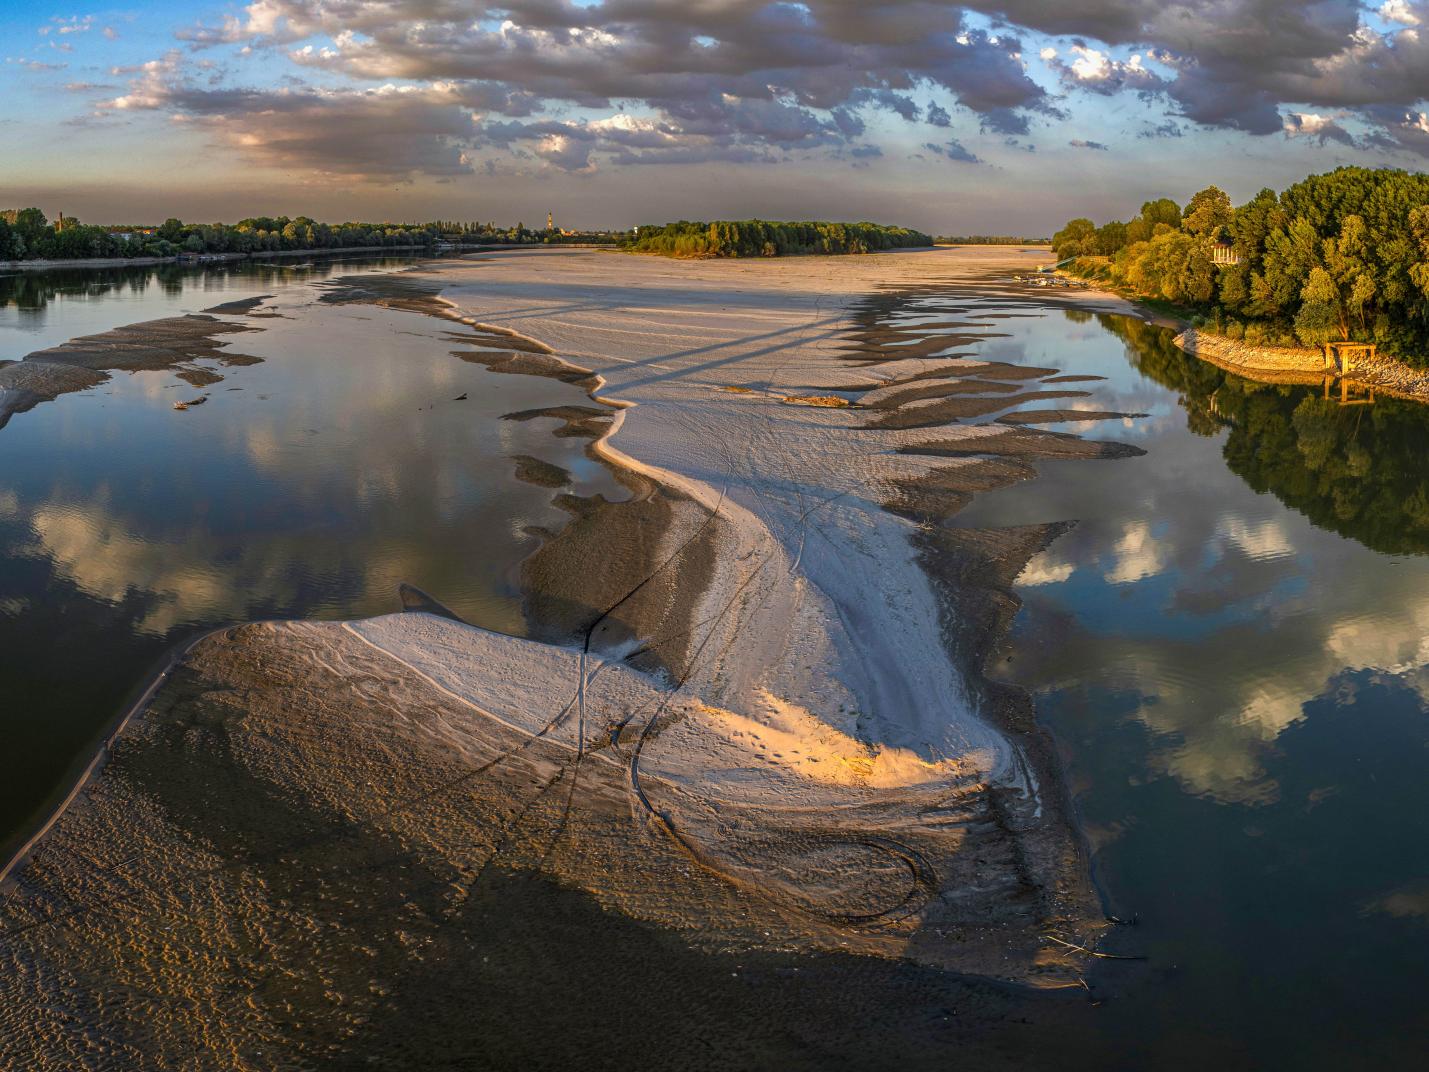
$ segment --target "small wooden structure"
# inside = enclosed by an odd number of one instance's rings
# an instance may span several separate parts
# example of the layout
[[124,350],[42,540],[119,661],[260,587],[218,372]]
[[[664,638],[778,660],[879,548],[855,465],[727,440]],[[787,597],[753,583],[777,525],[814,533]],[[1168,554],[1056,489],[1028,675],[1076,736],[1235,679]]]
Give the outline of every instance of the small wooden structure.
[[[1341,378],[1339,381],[1340,387],[1339,405],[1343,406],[1360,405],[1373,405],[1375,401],[1375,386],[1367,384],[1353,384],[1348,378]],[[1325,376],[1324,381],[1324,400],[1331,401],[1331,387],[1334,381],[1334,376]],[[1366,393],[1364,397],[1351,397],[1351,389],[1355,386],[1362,386]]]
[[1324,344],[1324,368],[1338,371],[1342,375],[1351,371],[1355,361],[1362,359],[1374,360],[1378,347],[1374,344],[1346,342],[1332,342]]

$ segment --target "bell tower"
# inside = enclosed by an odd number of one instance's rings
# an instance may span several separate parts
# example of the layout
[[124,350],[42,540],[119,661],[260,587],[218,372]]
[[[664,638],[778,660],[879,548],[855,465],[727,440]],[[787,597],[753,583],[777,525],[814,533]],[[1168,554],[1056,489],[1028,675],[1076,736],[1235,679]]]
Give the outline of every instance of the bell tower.
[[548,212],[547,231],[554,231],[555,229],[553,212]]

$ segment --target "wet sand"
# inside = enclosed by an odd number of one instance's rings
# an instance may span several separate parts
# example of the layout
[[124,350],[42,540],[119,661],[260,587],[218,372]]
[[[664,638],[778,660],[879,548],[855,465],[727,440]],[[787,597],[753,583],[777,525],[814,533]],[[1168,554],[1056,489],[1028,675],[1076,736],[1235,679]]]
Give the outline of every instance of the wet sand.
[[[11,417],[67,393],[89,389],[105,382],[111,372],[173,369],[194,387],[205,387],[222,381],[223,377],[211,369],[191,364],[199,360],[212,360],[228,366],[251,364],[259,360],[228,348],[222,336],[256,330],[238,322],[220,320],[213,316],[194,314],[130,325],[95,335],[79,337],[61,345],[31,353],[18,362],[0,365],[0,429],[6,425]],[[256,302],[230,303],[233,308],[218,307],[214,312],[249,312]]]
[[[1118,459],[1135,448],[999,423],[958,424],[952,411],[893,421],[905,408],[971,401],[976,380],[1003,405],[1077,393],[1027,387],[1055,371],[956,358],[957,336],[918,341],[883,318],[898,293],[934,283],[998,289],[991,279],[1028,259],[1003,249],[785,262],[665,262],[588,252],[506,254],[332,294],[449,316],[486,333],[493,370],[550,375],[589,387],[594,405],[510,415],[584,437],[632,493],[628,502],[562,497],[573,520],[528,561],[524,579],[536,640],[515,640],[422,612],[352,623],[254,625],[218,633],[196,646],[114,743],[112,759],[11,872],[0,912],[0,1058],[26,1053],[36,1069],[178,1063],[201,1047],[224,1069],[392,1054],[397,1011],[463,1001],[460,965],[499,940],[476,908],[513,883],[554,882],[605,927],[674,936],[696,961],[679,969],[693,979],[719,957],[787,957],[818,972],[838,957],[963,975],[1080,992],[1078,963],[1048,937],[1093,947],[1104,926],[1050,741],[1034,724],[1026,697],[985,679],[984,664],[1017,605],[1010,586],[1023,565],[1063,530],[1056,524],[980,533],[944,525],[975,493],[1028,477],[1037,458]],[[401,1059],[435,1065],[442,1036],[414,1036]],[[849,394],[850,408],[782,405],[787,398]],[[559,479],[526,465],[526,479]]]

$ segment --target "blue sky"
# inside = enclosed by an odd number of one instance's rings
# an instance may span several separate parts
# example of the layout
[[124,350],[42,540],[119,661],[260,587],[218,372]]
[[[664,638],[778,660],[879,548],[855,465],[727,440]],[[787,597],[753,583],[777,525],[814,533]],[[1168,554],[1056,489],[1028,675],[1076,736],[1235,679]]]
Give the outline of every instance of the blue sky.
[[936,0],[765,2],[759,0],[513,0],[497,6],[461,0],[302,0],[94,7],[0,0],[1,200],[94,220],[231,219],[263,211],[335,218],[540,220],[552,209],[563,224],[595,226],[700,216],[874,218],[943,232],[1050,232],[1071,214],[1126,218],[1151,196],[1184,197],[1213,181],[1239,199],[1348,162],[1418,168],[1429,154],[1427,4],[1409,0],[1365,4],[1350,0],[998,0],[953,5]]

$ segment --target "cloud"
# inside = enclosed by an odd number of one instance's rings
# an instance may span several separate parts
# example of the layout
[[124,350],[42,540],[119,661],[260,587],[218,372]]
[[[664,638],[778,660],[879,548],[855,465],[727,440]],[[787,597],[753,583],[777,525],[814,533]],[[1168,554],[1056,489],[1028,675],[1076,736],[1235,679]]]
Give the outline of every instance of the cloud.
[[1314,138],[1321,145],[1331,142],[1342,144],[1350,148],[1359,148],[1359,144],[1351,133],[1347,130],[1333,117],[1309,113],[1290,112],[1284,116],[1284,129],[1287,137],[1304,136]]
[[1159,124],[1148,124],[1136,135],[1140,138],[1179,138],[1184,136],[1184,130],[1175,120],[1169,119]]
[[1085,90],[1103,95],[1112,95],[1128,89],[1148,93],[1167,89],[1167,82],[1143,65],[1143,55],[1133,53],[1127,61],[1115,60],[1106,52],[1079,44],[1072,46],[1073,61],[1067,63],[1051,50],[1044,50],[1043,58],[1058,72],[1064,85],[1070,88]]
[[982,162],[979,157],[968,151],[958,140],[954,139],[944,144],[929,142],[922,146],[935,154],[945,157],[951,161],[977,164]]
[[93,24],[93,15],[64,17],[56,16],[51,17],[48,24],[38,28],[37,33],[41,36],[47,36],[51,34],[66,35],[89,32]]
[[472,170],[468,149],[478,134],[471,109],[506,100],[503,91],[483,86],[440,84],[425,87],[387,85],[365,89],[335,89],[295,86],[269,90],[215,88],[194,83],[177,52],[143,65],[125,93],[101,104],[100,111],[109,114],[160,111],[200,128],[218,142],[264,167],[378,182],[401,181],[419,174],[438,177],[465,174]]
[[1380,17],[1386,21],[1398,23],[1408,26],[1417,26],[1421,24],[1421,15],[1414,10],[1414,6],[1404,0],[1388,0],[1376,10]]
[[34,72],[51,72],[66,69],[67,63],[47,63],[42,61],[19,58],[7,58],[6,63]]
[[[865,132],[864,114],[881,111],[915,123],[924,113],[910,92],[931,87],[945,91],[987,131],[1025,134],[1033,117],[1057,115],[1050,96],[1024,69],[1017,37],[968,27],[961,8],[934,0],[913,0],[871,8],[835,0],[796,3],[747,0],[680,5],[621,0],[586,6],[552,0],[518,0],[500,5],[431,0],[261,0],[215,23],[200,23],[180,31],[179,39],[195,50],[238,44],[260,51],[281,51],[293,64],[368,83],[496,83],[527,103],[519,114],[530,114],[535,101],[548,116],[569,108],[647,115],[685,141],[659,148],[665,159],[706,157],[712,153],[755,160],[835,144],[853,145]],[[565,131],[535,153],[555,165],[578,170],[583,138]],[[942,106],[928,106],[929,123],[950,126],[950,113]],[[643,161],[655,154],[625,148],[620,153]]]
[[1102,143],[1095,141],[1079,139],[1074,139],[1068,142],[1070,147],[1090,150],[1103,151],[1109,151],[1109,147]]
[[[1429,97],[1429,42],[1420,37],[1427,5],[1415,0],[1390,0],[1374,9],[1358,0],[973,0],[894,0],[876,5],[837,0],[700,0],[681,4],[634,0],[510,0],[499,4],[457,0],[255,0],[233,12],[193,24],[176,35],[192,53],[225,48],[237,61],[291,62],[325,89],[302,90],[314,110],[326,107],[354,140],[386,129],[365,119],[379,106],[356,95],[397,85],[440,97],[439,86],[473,89],[482,103],[464,104],[477,127],[536,117],[580,125],[593,115],[638,117],[662,131],[663,144],[635,146],[597,132],[570,129],[510,140],[504,149],[554,168],[577,172],[608,163],[723,159],[752,161],[843,158],[891,119],[951,130],[956,115],[985,134],[1029,138],[1035,126],[1071,118],[1090,95],[1111,99],[1127,93],[1160,110],[1139,136],[1176,137],[1193,124],[1257,135],[1286,134],[1328,144],[1423,153],[1425,142],[1412,117]],[[1338,116],[1333,126],[1308,130],[1288,116]],[[77,16],[47,25],[56,32],[90,22]],[[211,126],[220,121],[216,96],[203,110]],[[446,130],[435,101],[423,115]],[[475,143],[488,153],[497,143],[479,132]],[[223,114],[232,127],[249,122],[242,114]],[[180,93],[172,114],[187,115]],[[236,105],[254,99],[231,89]],[[373,146],[348,157],[381,155]]]

